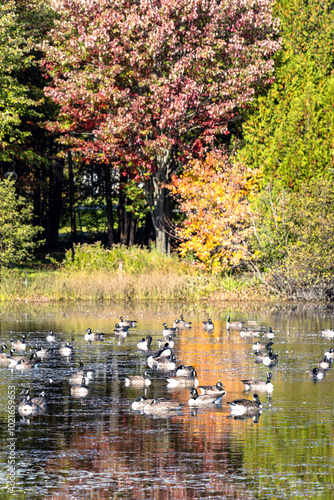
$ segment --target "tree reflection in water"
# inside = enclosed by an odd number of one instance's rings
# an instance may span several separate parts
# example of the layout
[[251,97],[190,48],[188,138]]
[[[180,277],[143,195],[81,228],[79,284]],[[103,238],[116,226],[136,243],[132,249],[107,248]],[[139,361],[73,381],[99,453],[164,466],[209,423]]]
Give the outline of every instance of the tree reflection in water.
[[[309,375],[310,370],[330,347],[318,332],[331,323],[327,312],[298,310],[285,314],[275,311],[238,309],[238,314],[245,322],[254,315],[260,324],[270,325],[276,333],[273,346],[279,355],[279,363],[273,370],[274,392],[269,395],[261,393],[262,414],[232,417],[226,401],[252,396],[244,392],[243,378],[265,378],[267,370],[264,365],[256,364],[252,348],[253,340],[241,337],[239,332],[226,332],[225,316],[232,311],[228,308],[198,311],[184,306],[183,312],[192,323],[192,330],[181,330],[176,336],[174,351],[179,363],[195,366],[201,385],[215,384],[221,379],[227,392],[220,405],[194,409],[188,407],[189,388],[169,389],[165,381],[166,373],[150,370],[152,385],[145,389],[124,386],[124,377],[129,374],[142,374],[146,366],[146,354],[138,351],[135,344],[146,335],[152,335],[152,350],[161,334],[161,323],[172,324],[181,310],[170,305],[146,312],[134,307],[127,312],[122,305],[122,313],[138,319],[137,326],[121,343],[111,332],[120,315],[118,310],[98,312],[79,311],[49,315],[23,313],[24,321],[17,328],[17,317],[2,318],[2,340],[6,342],[12,331],[26,333],[29,349],[42,345],[48,331],[52,329],[62,342],[74,338],[75,356],[71,360],[57,358],[43,360],[38,370],[21,374],[5,368],[1,370],[0,396],[2,422],[7,418],[5,410],[8,385],[15,385],[17,397],[23,388],[28,387],[34,395],[45,387],[49,398],[46,414],[31,418],[30,424],[16,420],[17,490],[24,490],[20,498],[85,499],[105,499],[109,498],[167,500],[238,498],[242,499],[299,497],[330,499],[334,465],[331,437],[333,433],[331,385],[334,374],[329,370],[325,380],[313,385]],[[182,410],[172,415],[147,415],[131,410],[131,403],[141,394],[149,398],[165,397],[183,404]],[[89,383],[89,395],[80,401],[70,397],[68,377],[78,366],[80,360],[86,368],[95,368],[94,379]],[[105,334],[107,340],[87,346],[82,334],[89,326]],[[214,333],[203,331],[201,320],[211,316],[216,324]],[[6,439],[6,427],[0,429],[1,437]],[[11,498],[2,487],[3,499]]]

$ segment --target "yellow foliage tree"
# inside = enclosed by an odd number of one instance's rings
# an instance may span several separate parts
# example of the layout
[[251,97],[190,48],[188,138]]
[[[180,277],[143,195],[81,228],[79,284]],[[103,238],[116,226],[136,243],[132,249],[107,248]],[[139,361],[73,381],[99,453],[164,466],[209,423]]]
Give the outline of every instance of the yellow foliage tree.
[[249,212],[249,198],[258,188],[256,173],[239,163],[233,163],[225,152],[212,152],[204,159],[192,159],[189,163],[180,177],[173,177],[170,189],[180,204],[180,208],[186,217],[184,221],[176,227],[176,234],[180,241],[179,251],[182,256],[191,253],[199,260],[201,267],[216,273],[230,269],[251,258],[251,254],[248,248],[248,240],[253,231],[250,221]]

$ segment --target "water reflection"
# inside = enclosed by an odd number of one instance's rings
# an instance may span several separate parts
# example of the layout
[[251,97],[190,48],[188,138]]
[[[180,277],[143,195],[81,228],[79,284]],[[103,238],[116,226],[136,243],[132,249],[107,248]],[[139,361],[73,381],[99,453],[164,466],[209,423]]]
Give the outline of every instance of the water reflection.
[[[14,333],[16,339],[26,335],[26,356],[40,348],[52,348],[51,356],[40,357],[38,368],[22,371],[0,367],[1,438],[8,439],[7,416],[8,386],[15,386],[16,406],[24,396],[20,393],[28,387],[33,398],[44,390],[49,398],[45,414],[32,415],[28,422],[16,414],[17,489],[23,492],[19,498],[116,498],[129,499],[268,498],[304,497],[331,499],[334,470],[332,439],[334,425],[332,389],[333,373],[330,368],[325,379],[313,384],[309,374],[332,344],[319,333],[326,327],[331,328],[333,319],[331,310],[305,309],[303,305],[293,309],[252,305],[214,309],[205,304],[201,309],[192,305],[132,305],[112,307],[89,305],[63,310],[47,305],[1,313],[1,341],[7,344]],[[181,312],[192,324],[192,328],[180,330],[174,338],[174,351],[178,364],[194,366],[201,386],[215,385],[219,379],[227,392],[220,404],[189,408],[189,386],[167,387],[168,372],[147,368],[147,352],[137,350],[137,342],[152,336],[151,350],[157,350],[163,324],[172,325]],[[227,401],[243,398],[251,399],[253,393],[244,392],[243,379],[266,380],[268,369],[263,363],[257,363],[253,350],[254,338],[241,336],[239,331],[226,331],[226,318],[229,314],[247,323],[248,319],[257,320],[259,325],[271,326],[275,334],[273,349],[280,361],[271,369],[274,391],[261,393],[262,413],[232,416]],[[142,396],[149,399],[163,398],[183,407],[172,412],[138,412],[131,408],[133,401]],[[79,369],[94,370],[86,398],[72,397],[70,379]],[[117,338],[113,330],[120,317],[138,321],[125,338]],[[152,383],[146,387],[126,386],[125,379],[131,375],[142,375],[147,369]],[[104,340],[90,343],[83,338],[88,328],[104,336]],[[61,356],[57,348],[69,341],[75,350],[68,356]],[[57,345],[45,346],[49,329],[57,336]],[[212,317],[215,326],[213,331],[204,330],[202,321]],[[3,499],[12,498],[2,487]]]

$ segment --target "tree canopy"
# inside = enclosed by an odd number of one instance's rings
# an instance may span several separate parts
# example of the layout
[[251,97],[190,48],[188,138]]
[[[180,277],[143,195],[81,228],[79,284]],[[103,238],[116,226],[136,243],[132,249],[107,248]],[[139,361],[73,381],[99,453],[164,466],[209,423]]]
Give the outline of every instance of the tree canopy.
[[17,264],[31,256],[33,249],[44,242],[35,240],[41,228],[32,225],[33,216],[32,208],[23,197],[16,194],[15,187],[15,180],[8,178],[0,181],[0,267],[7,267],[12,264]]
[[31,64],[32,60],[32,56],[29,52],[32,41],[29,37],[26,37],[23,27],[19,20],[16,4],[14,0],[6,0],[0,4],[0,162],[9,161],[14,157],[13,148],[17,151],[18,145],[24,142],[28,134],[20,127],[22,115],[26,113],[28,108],[34,105],[34,101],[29,96],[29,91],[28,87],[19,81],[18,74],[25,71]]
[[333,164],[334,116],[333,97],[334,83],[333,79],[334,57],[334,16],[333,1],[314,2],[291,0],[278,0],[274,11],[279,15],[283,40],[282,49],[275,57],[276,62],[275,81],[267,93],[262,95],[255,103],[243,128],[244,147],[240,152],[240,158],[249,166],[261,169],[264,183],[270,182],[277,186],[297,191],[302,184],[313,178],[319,178],[330,174]]
[[212,146],[217,137],[228,133],[228,125],[253,99],[258,89],[262,89],[271,81],[273,69],[272,56],[280,45],[277,39],[277,21],[272,17],[272,0],[210,0],[150,0],[133,1],[123,0],[53,0],[52,5],[60,16],[50,34],[49,41],[42,46],[45,53],[45,70],[52,79],[45,91],[60,107],[59,118],[49,127],[62,133],[64,142],[83,152],[86,158],[99,158],[134,169],[145,185],[159,244],[165,245],[166,194],[162,185],[189,155],[206,146]]

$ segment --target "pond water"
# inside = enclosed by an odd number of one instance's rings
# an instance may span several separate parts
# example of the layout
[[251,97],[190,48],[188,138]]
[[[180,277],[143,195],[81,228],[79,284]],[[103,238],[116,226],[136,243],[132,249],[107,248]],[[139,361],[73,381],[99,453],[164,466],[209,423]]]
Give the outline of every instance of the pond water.
[[[90,303],[71,306],[44,304],[3,308],[1,315],[1,341],[8,346],[11,339],[26,335],[27,353],[45,345],[46,332],[53,330],[60,342],[70,341],[75,348],[74,355],[68,358],[53,354],[51,358],[41,361],[37,368],[25,371],[0,367],[1,463],[1,499],[122,499],[126,500],[223,499],[280,499],[293,498],[332,499],[334,479],[333,433],[334,429],[334,368],[328,370],[324,379],[314,384],[309,374],[334,342],[321,337],[321,329],[334,327],[333,312],[330,308],[257,304],[221,304],[217,306],[185,304],[137,304],[111,305]],[[200,385],[223,383],[227,392],[219,405],[210,405],[196,409],[188,407],[189,388],[167,388],[164,372],[148,369],[152,384],[145,389],[125,386],[124,379],[127,375],[141,375],[147,367],[147,355],[137,349],[137,342],[148,335],[153,336],[152,349],[156,351],[165,321],[170,326],[182,313],[193,328],[177,331],[174,348],[177,364],[195,366]],[[225,317],[228,313],[233,319],[258,321],[257,327],[271,327],[275,333],[273,349],[278,355],[278,364],[271,369],[274,389],[271,395],[259,391],[263,411],[254,418],[232,418],[228,401],[241,398],[252,399],[252,393],[245,392],[241,379],[258,378],[265,381],[268,368],[261,363],[255,363],[252,338],[242,338],[239,331],[227,331]],[[148,398],[167,397],[184,405],[180,410],[167,415],[147,414],[132,410],[131,403],[142,394]],[[26,421],[17,413],[17,406],[22,400],[25,387],[35,396],[44,389],[48,398],[47,411]],[[72,398],[68,378],[78,367],[80,361],[95,371],[86,398]],[[125,339],[115,338],[114,328],[120,316],[138,321]],[[104,340],[88,344],[83,337],[87,328],[104,334]],[[9,425],[10,389],[15,392],[15,430]],[[205,331],[201,322],[211,317],[215,326],[212,332]],[[11,457],[15,459],[15,477],[9,475],[8,463]],[[8,490],[8,477],[16,484],[12,492]]]

